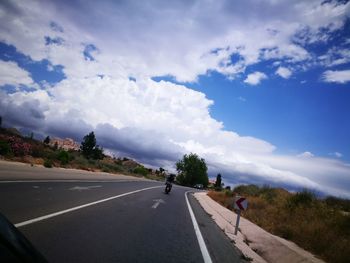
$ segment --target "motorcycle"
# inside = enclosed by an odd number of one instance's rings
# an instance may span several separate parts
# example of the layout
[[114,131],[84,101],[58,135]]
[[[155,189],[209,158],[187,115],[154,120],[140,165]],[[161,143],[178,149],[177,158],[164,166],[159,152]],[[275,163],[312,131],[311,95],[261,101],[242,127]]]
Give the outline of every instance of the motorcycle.
[[172,187],[172,183],[168,181],[164,184],[166,185],[165,189],[165,193],[168,194],[170,193]]

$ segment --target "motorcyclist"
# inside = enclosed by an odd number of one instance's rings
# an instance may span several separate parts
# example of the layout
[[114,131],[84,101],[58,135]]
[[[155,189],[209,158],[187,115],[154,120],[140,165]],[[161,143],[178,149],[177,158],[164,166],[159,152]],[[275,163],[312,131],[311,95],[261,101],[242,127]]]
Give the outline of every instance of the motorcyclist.
[[165,184],[165,186],[166,184],[165,193],[169,193],[170,192],[172,187],[172,183],[173,183],[175,179],[175,175],[173,174],[171,174],[167,176]]
[[173,174],[169,174],[166,179],[166,182],[173,183],[175,179],[175,175]]

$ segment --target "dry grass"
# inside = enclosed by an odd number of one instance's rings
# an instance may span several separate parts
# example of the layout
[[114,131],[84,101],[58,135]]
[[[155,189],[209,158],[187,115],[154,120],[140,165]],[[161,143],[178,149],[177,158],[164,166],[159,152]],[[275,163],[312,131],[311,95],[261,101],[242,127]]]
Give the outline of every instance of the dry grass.
[[311,192],[305,191],[294,194],[289,193],[282,189],[275,189],[267,187],[246,186],[233,190],[236,192],[208,192],[210,197],[227,208],[231,208],[233,203],[233,196],[237,194],[247,197],[249,204],[248,210],[242,213],[243,216],[269,232],[294,242],[303,248],[313,253],[327,262],[342,263],[349,262],[350,256],[350,218],[349,214],[343,212],[348,210],[350,200],[336,199],[332,198],[332,204],[336,203],[340,206],[334,206],[329,203],[329,199],[323,200],[318,200]]

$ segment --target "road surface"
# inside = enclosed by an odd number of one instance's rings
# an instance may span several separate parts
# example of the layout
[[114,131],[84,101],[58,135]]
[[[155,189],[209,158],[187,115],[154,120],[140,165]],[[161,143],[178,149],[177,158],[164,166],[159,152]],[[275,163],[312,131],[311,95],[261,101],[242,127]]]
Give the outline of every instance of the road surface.
[[[0,162],[0,212],[6,216],[32,243],[50,262],[211,262],[242,262],[240,254],[221,231],[199,205],[197,201],[188,193],[188,204],[186,200],[186,192],[193,189],[178,186],[174,186],[170,195],[164,194],[164,187],[163,183],[139,179],[131,177],[110,175],[102,173],[93,173],[60,169],[50,169],[25,165],[16,165]],[[195,228],[196,222],[201,234],[196,233]],[[192,210],[195,222],[191,217],[190,210]],[[200,243],[200,235],[204,243]]]

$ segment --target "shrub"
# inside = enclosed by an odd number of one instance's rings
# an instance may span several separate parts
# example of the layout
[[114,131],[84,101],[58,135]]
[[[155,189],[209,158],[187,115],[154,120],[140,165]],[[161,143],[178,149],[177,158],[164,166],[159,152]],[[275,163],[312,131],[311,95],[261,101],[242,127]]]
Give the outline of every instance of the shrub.
[[31,155],[34,157],[38,158],[45,157],[45,150],[43,146],[44,145],[36,144],[34,145],[32,145],[32,151]]
[[63,165],[69,164],[68,163],[70,160],[70,155],[67,151],[63,150],[60,150],[58,154],[57,153],[57,158],[61,163]]
[[330,207],[335,208],[348,212],[350,212],[350,200],[339,198],[331,196],[329,196],[323,201]]
[[289,197],[289,198],[287,201],[287,206],[291,209],[292,209],[298,206],[310,206],[315,199],[316,201],[316,197],[314,193],[306,189],[304,189],[304,190],[293,195]]
[[235,187],[233,191],[241,195],[258,196],[260,193],[260,188],[258,186],[254,185],[250,184],[252,185],[240,185],[236,187]]
[[231,190],[229,189],[225,189],[224,192],[226,196],[232,196],[233,194]]
[[15,156],[19,156],[30,155],[32,151],[32,149],[31,144],[24,142],[18,137],[14,136],[9,137],[9,141],[12,151],[13,152]]
[[43,166],[44,164],[44,167],[48,168],[52,168],[53,164],[51,160],[47,159],[45,160]]
[[140,166],[136,167],[133,171],[134,173],[144,175],[142,176],[146,176],[148,173],[148,169],[146,169],[146,168],[142,166]]
[[4,155],[2,156],[8,155],[12,153],[11,148],[8,142],[2,141],[0,141],[0,155]]

